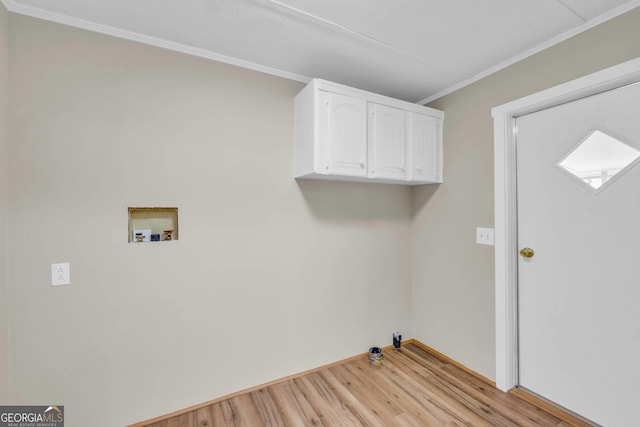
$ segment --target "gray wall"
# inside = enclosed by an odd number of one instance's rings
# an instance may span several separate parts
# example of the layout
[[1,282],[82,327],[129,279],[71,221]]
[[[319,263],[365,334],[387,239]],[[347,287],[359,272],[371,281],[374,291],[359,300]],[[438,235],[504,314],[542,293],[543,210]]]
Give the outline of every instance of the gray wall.
[[7,311],[8,307],[7,290],[7,236],[8,214],[7,206],[8,192],[8,99],[8,14],[4,5],[0,4],[0,404],[6,404],[8,396],[8,326]]
[[494,260],[492,247],[475,245],[475,227],[480,226],[493,226],[493,127],[491,108],[608,67],[640,56],[640,8],[627,13],[589,30],[429,104],[446,112],[444,128],[444,183],[437,189],[427,186],[416,188],[413,194],[413,264],[412,322],[414,337],[491,379],[495,379]]
[[[70,426],[114,426],[143,420],[367,351],[371,345],[390,345],[392,331],[399,330],[410,336],[410,189],[400,186],[295,181],[292,177],[293,96],[303,87],[300,83],[82,30],[10,14],[10,266],[10,398],[13,403],[64,403]],[[127,210],[128,206],[178,206],[181,238],[172,243],[127,244]],[[71,262],[71,286],[50,287],[50,263]]]

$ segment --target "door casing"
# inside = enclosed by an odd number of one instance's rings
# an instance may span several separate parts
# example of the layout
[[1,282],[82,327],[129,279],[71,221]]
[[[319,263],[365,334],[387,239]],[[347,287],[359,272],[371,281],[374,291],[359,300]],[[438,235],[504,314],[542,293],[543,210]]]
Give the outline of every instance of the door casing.
[[640,57],[632,60],[502,105],[491,109],[494,122],[494,173],[495,281],[496,367],[496,387],[506,391],[518,385],[517,274],[517,211],[516,204],[517,196],[516,181],[515,118],[521,116],[605,91],[640,81]]

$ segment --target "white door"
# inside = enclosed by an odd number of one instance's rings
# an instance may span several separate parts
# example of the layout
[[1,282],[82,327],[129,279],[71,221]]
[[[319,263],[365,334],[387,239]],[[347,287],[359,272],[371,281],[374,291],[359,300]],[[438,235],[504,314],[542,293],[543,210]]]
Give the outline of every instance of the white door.
[[369,176],[383,178],[404,180],[406,175],[406,164],[407,150],[405,112],[400,109],[373,103],[368,103],[369,119],[369,145],[370,149]]
[[640,167],[636,158],[640,153],[640,85],[636,84],[595,95],[517,118],[517,136],[518,246],[535,251],[520,256],[518,268],[519,385],[602,425],[613,427],[639,425],[640,415],[640,233]]
[[338,94],[327,92],[320,92],[324,106],[320,111],[320,126],[326,132],[321,142],[322,150],[320,157],[324,158],[330,173],[334,174],[356,176],[367,176],[367,108],[366,101]]
[[442,182],[441,163],[441,150],[439,141],[440,127],[439,120],[433,117],[417,113],[408,113],[409,147],[411,154],[410,175],[410,179],[415,181],[432,182]]

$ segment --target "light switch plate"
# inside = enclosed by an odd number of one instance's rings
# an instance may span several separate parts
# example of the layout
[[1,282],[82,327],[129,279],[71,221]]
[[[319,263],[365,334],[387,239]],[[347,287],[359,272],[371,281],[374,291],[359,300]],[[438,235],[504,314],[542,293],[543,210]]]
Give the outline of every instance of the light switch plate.
[[59,263],[51,264],[51,286],[70,285],[70,263]]
[[494,244],[494,228],[484,228],[478,227],[476,230],[476,244],[488,245],[493,246]]

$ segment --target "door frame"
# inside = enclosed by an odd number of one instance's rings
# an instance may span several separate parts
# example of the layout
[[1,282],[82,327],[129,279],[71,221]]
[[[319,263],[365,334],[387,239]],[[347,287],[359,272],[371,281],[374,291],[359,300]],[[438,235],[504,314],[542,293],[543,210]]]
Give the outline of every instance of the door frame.
[[494,171],[495,283],[496,372],[496,386],[501,390],[506,391],[518,385],[518,354],[517,269],[518,261],[517,248],[517,206],[515,128],[515,122],[517,117],[636,82],[640,82],[640,57],[632,60],[496,107],[491,110],[494,121]]

